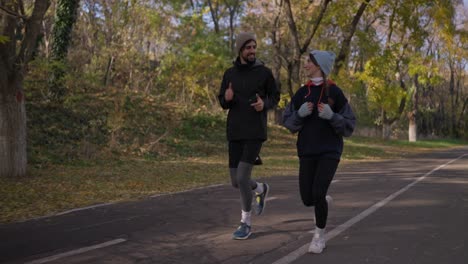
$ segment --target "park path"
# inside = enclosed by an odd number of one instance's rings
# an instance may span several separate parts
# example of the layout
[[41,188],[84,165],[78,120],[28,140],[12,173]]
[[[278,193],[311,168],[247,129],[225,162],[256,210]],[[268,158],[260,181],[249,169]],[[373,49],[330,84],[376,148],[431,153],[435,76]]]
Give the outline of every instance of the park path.
[[56,216],[0,226],[0,263],[172,263],[233,263],[273,263],[277,264],[300,263],[467,263],[468,221],[468,147],[415,155],[404,159],[377,161],[343,162],[329,191],[335,201],[330,211],[327,229],[329,237],[327,249],[320,255],[306,254],[305,250],[312,236],[313,218],[311,209],[303,206],[299,196],[296,176],[269,177],[265,179],[272,188],[264,215],[253,217],[253,235],[246,241],[233,241],[231,236],[240,219],[239,194],[228,185],[218,185],[175,194],[158,196],[139,201],[113,204],[75,211]]

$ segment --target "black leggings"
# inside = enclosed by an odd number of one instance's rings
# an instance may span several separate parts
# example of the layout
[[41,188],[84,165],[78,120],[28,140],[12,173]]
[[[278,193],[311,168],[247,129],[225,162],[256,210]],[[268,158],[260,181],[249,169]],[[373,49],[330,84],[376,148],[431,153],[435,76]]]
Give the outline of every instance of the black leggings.
[[339,163],[339,160],[334,159],[318,158],[300,157],[299,181],[300,193],[304,205],[308,207],[315,206],[316,227],[325,228],[328,215],[328,205],[326,199],[326,195]]

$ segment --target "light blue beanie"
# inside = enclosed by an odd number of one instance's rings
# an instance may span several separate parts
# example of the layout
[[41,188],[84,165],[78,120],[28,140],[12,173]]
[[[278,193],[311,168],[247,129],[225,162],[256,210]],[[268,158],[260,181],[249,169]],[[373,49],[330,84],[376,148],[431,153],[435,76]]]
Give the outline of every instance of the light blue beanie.
[[330,51],[312,50],[309,54],[314,57],[318,64],[318,65],[325,75],[328,76],[330,73],[333,67],[336,55],[332,52]]

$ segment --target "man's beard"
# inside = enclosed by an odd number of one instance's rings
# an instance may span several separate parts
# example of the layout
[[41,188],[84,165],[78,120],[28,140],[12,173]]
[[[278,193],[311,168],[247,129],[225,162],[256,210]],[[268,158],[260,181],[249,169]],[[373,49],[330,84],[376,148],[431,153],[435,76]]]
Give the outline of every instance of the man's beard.
[[[243,60],[248,63],[254,63],[256,59],[256,58],[255,54],[248,54],[247,56],[243,57]],[[254,56],[249,56],[252,55]]]

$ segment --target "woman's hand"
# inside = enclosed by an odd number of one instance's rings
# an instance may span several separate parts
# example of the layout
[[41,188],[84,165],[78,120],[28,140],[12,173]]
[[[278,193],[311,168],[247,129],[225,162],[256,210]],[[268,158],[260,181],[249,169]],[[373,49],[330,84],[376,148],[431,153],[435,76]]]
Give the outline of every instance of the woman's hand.
[[298,115],[303,118],[304,117],[308,116],[308,115],[312,114],[313,110],[313,108],[314,104],[311,102],[306,102],[302,104],[298,111]]
[[323,119],[329,120],[333,118],[334,113],[333,111],[328,104],[325,104],[321,103],[318,105],[318,109],[319,113],[318,116]]

